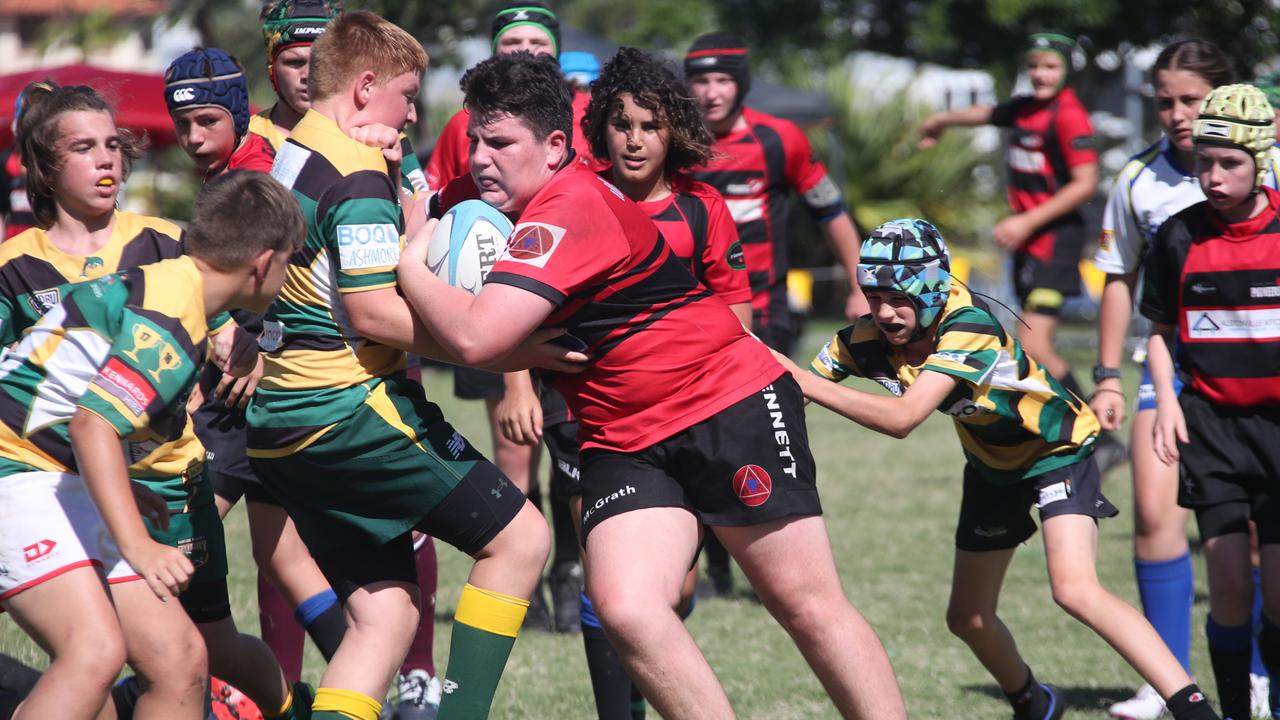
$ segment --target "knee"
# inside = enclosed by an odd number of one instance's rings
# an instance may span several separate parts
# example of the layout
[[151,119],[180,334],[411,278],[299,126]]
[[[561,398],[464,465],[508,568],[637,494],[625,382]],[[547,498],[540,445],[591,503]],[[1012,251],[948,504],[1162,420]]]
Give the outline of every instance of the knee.
[[70,677],[75,677],[78,684],[83,683],[87,692],[105,695],[125,664],[127,656],[124,640],[118,631],[96,635],[90,640],[77,644],[69,649],[61,652],[51,659],[48,673],[65,672]]
[[503,558],[505,564],[513,568],[524,569],[534,577],[539,577],[549,555],[551,544],[550,532],[546,520],[532,505],[526,503],[524,507],[502,532],[482,551],[481,555]]
[[147,639],[146,648],[142,653],[143,657],[131,657],[138,671],[151,687],[162,688],[172,692],[188,690],[197,686],[202,693],[208,673],[208,658],[206,646],[202,637],[192,624],[180,631],[175,633],[166,633],[163,637],[153,636]]
[[1051,583],[1054,602],[1066,612],[1077,619],[1090,617],[1100,593],[1106,593],[1096,581],[1092,582],[1085,580],[1073,580]]
[[621,591],[613,592],[606,590],[593,590],[589,592],[596,615],[601,625],[615,641],[624,644],[631,644],[631,639],[642,635],[652,627],[657,613],[674,613],[668,600],[651,593]]
[[784,629],[794,637],[812,637],[819,636],[828,631],[830,621],[833,616],[832,608],[839,604],[847,604],[847,600],[842,595],[837,598],[824,598],[814,593],[802,593],[793,594],[774,604],[771,611],[775,618]]
[[953,635],[967,642],[986,633],[994,626],[996,619],[994,612],[986,612],[969,608],[949,607],[946,614],[946,621],[948,629]]

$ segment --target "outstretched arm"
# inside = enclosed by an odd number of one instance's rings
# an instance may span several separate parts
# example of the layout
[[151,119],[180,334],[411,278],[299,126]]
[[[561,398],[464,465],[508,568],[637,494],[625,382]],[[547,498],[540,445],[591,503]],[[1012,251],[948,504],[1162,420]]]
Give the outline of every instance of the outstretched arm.
[[918,131],[921,137],[918,144],[918,149],[927,149],[936,145],[941,135],[948,127],[959,126],[971,127],[987,124],[991,122],[993,106],[983,105],[977,105],[966,109],[940,112],[930,116],[921,124]]

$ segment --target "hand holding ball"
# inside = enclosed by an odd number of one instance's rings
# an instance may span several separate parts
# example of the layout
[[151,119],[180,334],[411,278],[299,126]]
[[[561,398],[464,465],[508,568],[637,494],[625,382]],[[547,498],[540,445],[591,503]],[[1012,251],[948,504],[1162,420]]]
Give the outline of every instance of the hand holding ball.
[[456,205],[445,214],[431,235],[426,252],[426,265],[433,273],[449,284],[477,295],[489,272],[505,248],[513,226],[509,219],[495,208],[479,200],[467,200]]

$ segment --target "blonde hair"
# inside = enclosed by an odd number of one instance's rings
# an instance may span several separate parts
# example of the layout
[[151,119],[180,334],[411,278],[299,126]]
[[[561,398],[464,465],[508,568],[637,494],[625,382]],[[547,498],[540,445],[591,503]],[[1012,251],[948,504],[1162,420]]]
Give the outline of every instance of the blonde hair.
[[408,33],[394,24],[370,12],[358,11],[340,14],[312,46],[309,83],[312,100],[322,100],[338,94],[362,72],[371,71],[380,85],[406,72],[424,73],[428,64],[428,56],[421,44]]

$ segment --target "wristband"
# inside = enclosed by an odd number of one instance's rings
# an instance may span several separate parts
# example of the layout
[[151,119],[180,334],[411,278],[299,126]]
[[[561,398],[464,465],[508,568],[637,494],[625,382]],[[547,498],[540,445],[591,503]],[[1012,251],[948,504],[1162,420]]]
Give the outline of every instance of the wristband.
[[1092,377],[1095,384],[1107,379],[1117,379],[1121,377],[1121,373],[1119,368],[1106,367],[1100,364],[1096,364],[1092,370]]

